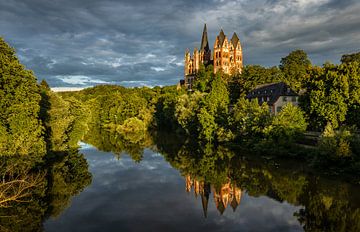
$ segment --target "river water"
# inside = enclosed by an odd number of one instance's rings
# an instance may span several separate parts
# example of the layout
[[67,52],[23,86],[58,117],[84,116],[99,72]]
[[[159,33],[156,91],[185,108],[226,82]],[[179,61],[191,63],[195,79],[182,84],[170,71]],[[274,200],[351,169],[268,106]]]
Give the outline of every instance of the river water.
[[[49,217],[44,223],[44,231],[197,231],[360,231],[360,204],[359,187],[342,180],[336,180],[315,173],[297,162],[285,161],[278,163],[270,159],[254,157],[224,148],[215,148],[210,145],[200,148],[184,145],[171,146],[165,143],[155,145],[144,143],[140,146],[114,147],[103,142],[96,147],[82,142],[80,151],[87,161],[93,181],[79,194],[73,197],[67,208],[58,215]],[[117,144],[116,140],[108,143]]]

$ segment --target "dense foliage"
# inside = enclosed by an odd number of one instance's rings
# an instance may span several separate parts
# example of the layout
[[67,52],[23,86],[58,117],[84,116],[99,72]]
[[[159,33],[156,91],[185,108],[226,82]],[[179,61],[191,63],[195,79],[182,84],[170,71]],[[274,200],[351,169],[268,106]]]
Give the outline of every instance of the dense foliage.
[[77,153],[78,143],[83,136],[87,129],[89,110],[82,103],[73,97],[65,99],[51,91],[48,85],[44,80],[39,85],[34,74],[20,63],[13,49],[0,37],[0,174],[1,178],[0,187],[0,231],[41,231],[43,220],[51,216],[56,216],[66,208],[72,196],[78,193],[91,182],[91,175],[88,170],[87,162],[82,155]]
[[42,156],[46,153],[45,142],[42,136],[43,132],[43,126],[39,118],[40,107],[39,103],[41,99],[40,91],[35,77],[31,71],[27,70],[20,63],[15,54],[14,49],[8,46],[2,38],[0,38],[0,156],[10,156],[15,154],[22,155]]
[[[346,159],[347,164],[351,166],[357,166],[360,160],[360,150],[356,145],[358,140],[357,131],[359,124],[360,109],[359,98],[359,64],[356,59],[356,55],[344,55],[347,61],[339,65],[326,64],[322,67],[312,66],[307,54],[301,50],[296,50],[280,60],[280,66],[267,68],[257,65],[251,65],[244,67],[242,74],[235,76],[229,76],[221,73],[213,74],[211,65],[207,67],[201,66],[190,91],[184,87],[176,88],[172,86],[161,88],[136,88],[130,89],[114,86],[99,86],[81,91],[77,93],[62,93],[64,100],[72,97],[80,100],[91,112],[90,125],[111,130],[125,137],[140,141],[144,138],[146,131],[157,130],[167,130],[182,134],[205,143],[234,143],[244,146],[251,147],[259,152],[269,150],[278,155],[304,156],[309,150],[303,151],[303,146],[312,145],[311,154],[321,159],[327,159],[332,156],[323,153],[334,153],[329,149],[322,149],[327,136],[317,136],[317,140],[311,139],[308,144],[303,132],[323,133],[326,125],[330,124],[335,131],[341,131],[343,127],[351,127],[349,135],[341,139],[343,143],[337,143],[333,146],[342,146],[349,143]],[[300,107],[295,107],[290,104],[283,108],[282,112],[275,115],[269,113],[269,109],[266,103],[260,105],[256,100],[249,101],[246,96],[255,86],[280,81],[285,82],[300,94]],[[341,159],[346,156],[336,152],[337,156]],[[341,137],[340,133],[334,133],[335,138]]]

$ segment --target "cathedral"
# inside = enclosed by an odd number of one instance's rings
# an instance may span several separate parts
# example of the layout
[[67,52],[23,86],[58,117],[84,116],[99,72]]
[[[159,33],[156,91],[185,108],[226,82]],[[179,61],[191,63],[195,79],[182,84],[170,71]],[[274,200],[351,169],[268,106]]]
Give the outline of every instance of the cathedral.
[[235,213],[236,208],[240,205],[242,194],[242,190],[235,185],[231,183],[230,179],[225,183],[220,186],[215,187],[213,185],[211,189],[211,184],[204,181],[200,181],[195,178],[193,178],[189,175],[186,175],[185,179],[186,189],[187,192],[191,192],[192,188],[194,191],[195,197],[199,197],[197,196],[200,195],[203,209],[204,217],[207,217],[208,204],[209,198],[211,191],[213,192],[214,201],[217,209],[220,213],[222,215],[229,204]]
[[185,63],[184,67],[185,83],[193,79],[199,71],[200,65],[203,64],[204,66],[213,65],[213,70],[214,74],[220,71],[226,74],[230,75],[234,75],[238,73],[241,73],[243,65],[243,60],[241,44],[239,38],[235,32],[229,41],[223,30],[221,29],[219,34],[216,38],[213,48],[213,54],[210,49],[207,32],[207,28],[205,23],[202,36],[201,45],[199,51],[196,47],[191,55],[189,50],[187,49],[185,53]]

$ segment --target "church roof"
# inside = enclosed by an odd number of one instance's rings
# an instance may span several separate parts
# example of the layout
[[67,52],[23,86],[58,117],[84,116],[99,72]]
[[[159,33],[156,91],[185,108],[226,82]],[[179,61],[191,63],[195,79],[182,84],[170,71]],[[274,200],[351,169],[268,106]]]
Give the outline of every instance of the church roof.
[[231,41],[234,47],[236,47],[239,41],[240,41],[236,33],[234,31],[233,37],[232,35]]
[[207,34],[207,27],[205,23],[204,26],[202,37],[200,51],[206,50],[204,51],[209,51],[209,46]]
[[221,28],[219,35],[217,36],[219,41],[220,46],[222,46],[225,40],[225,35],[223,30]]

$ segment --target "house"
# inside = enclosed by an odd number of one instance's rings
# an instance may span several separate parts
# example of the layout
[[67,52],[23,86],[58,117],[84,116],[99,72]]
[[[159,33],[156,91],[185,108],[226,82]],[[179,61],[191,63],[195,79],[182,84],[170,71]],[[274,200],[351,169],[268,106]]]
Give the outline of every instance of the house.
[[275,83],[260,85],[256,87],[245,97],[250,100],[254,99],[258,99],[260,105],[266,102],[269,106],[270,113],[275,114],[281,111],[282,107],[283,107],[288,103],[298,106],[299,95],[290,88],[289,86],[282,82],[278,82],[280,83]]

